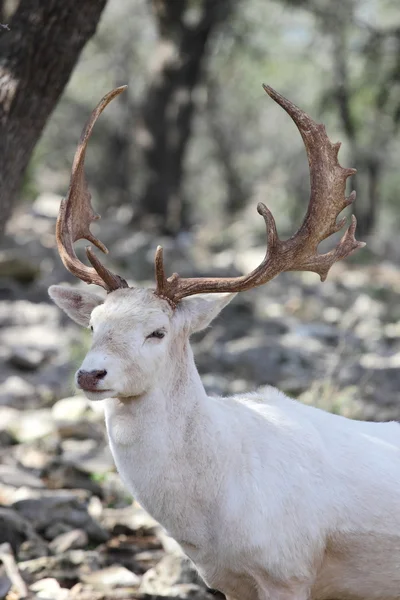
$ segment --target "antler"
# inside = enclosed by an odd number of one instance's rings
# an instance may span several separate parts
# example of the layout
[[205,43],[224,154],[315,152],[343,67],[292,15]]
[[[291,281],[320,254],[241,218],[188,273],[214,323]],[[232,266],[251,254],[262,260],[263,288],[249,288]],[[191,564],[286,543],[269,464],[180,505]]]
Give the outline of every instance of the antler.
[[126,89],[126,85],[111,91],[104,97],[93,111],[82,133],[74,158],[69,189],[67,196],[61,203],[56,228],[56,238],[59,254],[66,268],[74,275],[88,284],[92,283],[101,286],[109,292],[119,288],[128,288],[127,282],[119,276],[114,274],[103,266],[89,246],[85,249],[92,268],[85,265],[79,260],[74,251],[74,242],[80,239],[85,239],[91,242],[104,253],[108,253],[107,248],[90,232],[90,224],[101,217],[92,211],[91,198],[84,172],[84,164],[86,148],[96,121],[109,102]]
[[259,266],[247,275],[229,278],[182,278],[175,273],[167,279],[164,271],[162,247],[158,246],[155,259],[155,267],[157,287],[155,294],[166,299],[174,306],[184,297],[201,293],[238,292],[262,285],[266,283],[283,271],[305,270],[319,273],[322,282],[326,279],[330,267],[336,262],[346,257],[366,244],[355,239],[356,219],[353,215],[350,226],[334,249],[324,254],[318,254],[318,245],[322,241],[340,230],[346,222],[346,217],[337,222],[337,218],[341,211],[355,200],[356,195],[354,191],[346,198],[345,193],[346,179],[357,172],[354,168],[342,168],[337,159],[340,142],[333,144],[328,139],[324,125],[315,123],[307,114],[270,87],[263,85],[264,91],[289,114],[299,130],[306,148],[310,171],[311,192],[307,213],[301,226],[291,238],[285,241],[279,239],[273,215],[263,203],[258,203],[257,210],[264,219],[266,226],[268,245],[265,257]]

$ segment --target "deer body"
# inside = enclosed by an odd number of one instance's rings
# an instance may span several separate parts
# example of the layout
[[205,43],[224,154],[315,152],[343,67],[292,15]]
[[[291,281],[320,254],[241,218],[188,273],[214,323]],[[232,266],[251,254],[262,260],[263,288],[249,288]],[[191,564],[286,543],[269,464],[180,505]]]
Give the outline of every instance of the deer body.
[[324,128],[271,88],[264,89],[292,117],[303,137],[310,165],[311,193],[308,210],[300,229],[286,241],[279,240],[272,214],[263,203],[257,207],[267,227],[268,247],[264,261],[248,275],[231,278],[197,278],[165,277],[162,249],[156,250],[156,290],[129,287],[127,281],[109,271],[89,248],[86,253],[93,267],[85,266],[74,253],[73,242],[84,237],[105,252],[105,246],[91,234],[89,226],[95,218],[84,173],[85,151],[93,126],[104,108],[123,88],[108,93],[92,113],[76,151],[68,196],[61,204],[56,233],[58,249],[66,268],[79,278],[107,289],[107,297],[54,285],[49,295],[76,322],[93,330],[93,343],[76,376],[77,384],[91,400],[104,400],[108,437],[117,468],[128,489],[182,547],[210,586],[222,591],[229,600],[400,600],[400,426],[395,423],[365,423],[342,418],[291,400],[273,388],[243,397],[208,398],[195,366],[189,342],[190,335],[205,328],[236,293],[265,283],[284,270],[310,270],[325,279],[331,265],[364,245],[355,239],[355,219],[333,250],[319,255],[318,244],[345,225],[336,220],[343,209],[354,201],[355,194],[345,197],[346,179],[356,171],[339,166],[337,158],[340,145],[330,143]]
[[273,388],[268,389],[265,396],[254,395],[249,398],[208,399],[200,384],[180,391],[160,389],[138,400],[106,400],[106,422],[111,449],[119,472],[127,487],[149,513],[175,538],[195,564],[208,585],[237,600],[275,598],[324,600],[346,598],[367,599],[377,597],[371,592],[379,584],[382,599],[400,598],[400,573],[398,569],[400,538],[400,426],[396,424],[375,424],[355,422],[295,403]]
[[[400,573],[397,568],[400,557],[400,426],[396,423],[370,423],[354,421],[293,401],[274,388],[266,388],[264,392],[229,398],[208,397],[200,380],[189,343],[189,334],[207,326],[231,296],[196,297],[183,301],[174,311],[149,290],[117,290],[103,299],[57,285],[49,290],[56,302],[77,320],[82,319],[93,327],[93,343],[77,376],[79,386],[80,373],[105,373],[100,380],[95,376],[91,389],[83,388],[89,399],[104,399],[107,431],[116,466],[127,488],[149,513],[177,540],[210,586],[220,590],[233,600],[333,600],[373,600],[379,588],[379,599],[392,600],[400,598]],[[161,339],[151,337],[152,330],[165,332]]]

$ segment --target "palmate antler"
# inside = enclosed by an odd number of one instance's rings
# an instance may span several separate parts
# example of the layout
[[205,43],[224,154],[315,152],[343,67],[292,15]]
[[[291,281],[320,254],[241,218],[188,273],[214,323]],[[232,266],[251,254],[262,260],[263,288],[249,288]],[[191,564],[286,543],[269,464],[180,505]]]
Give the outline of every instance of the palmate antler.
[[92,113],[82,133],[74,158],[69,189],[67,196],[61,203],[56,228],[56,238],[59,254],[65,266],[72,274],[89,284],[93,283],[102,287],[110,292],[119,288],[128,288],[127,282],[119,276],[114,274],[103,266],[89,246],[85,249],[92,268],[85,265],[77,258],[73,246],[75,241],[85,238],[105,253],[109,252],[101,241],[94,237],[90,230],[90,224],[101,217],[93,211],[91,204],[91,197],[85,176],[84,167],[86,148],[95,123],[97,119],[109,102],[126,89],[126,85],[111,91],[102,99]]
[[[308,209],[302,225],[292,237],[285,241],[279,240],[273,215],[263,203],[259,203],[257,209],[265,221],[268,240],[267,252],[261,264],[248,275],[229,278],[182,278],[176,273],[167,279],[164,269],[162,248],[158,247],[155,259],[156,287],[155,294],[165,299],[174,307],[185,297],[201,293],[238,292],[265,284],[283,271],[305,270],[318,273],[324,282],[332,265],[366,244],[355,239],[356,220],[354,215],[350,226],[334,249],[324,254],[318,254],[319,243],[344,227],[346,217],[337,222],[337,218],[341,211],[355,200],[355,191],[346,198],[345,193],[346,179],[357,171],[340,166],[337,156],[341,143],[332,144],[328,138],[324,126],[316,123],[304,112],[271,88],[264,85],[265,90],[292,118],[299,130],[306,148],[310,169],[311,191]],[[107,104],[126,88],[121,86],[105,96],[93,112],[84,130],[74,158],[70,187],[67,197],[62,203],[57,224],[57,242],[60,255],[67,269],[82,280],[102,286],[109,292],[127,286],[127,282],[104,267],[88,247],[86,251],[93,268],[88,267],[79,261],[73,249],[73,242],[84,237],[104,252],[108,252],[103,244],[92,235],[89,228],[91,222],[99,218],[93,211],[84,174],[84,162],[86,147],[95,122]]]
[[326,278],[330,267],[336,262],[346,257],[366,244],[355,239],[356,219],[353,215],[351,225],[335,248],[324,254],[318,254],[318,246],[320,242],[337,232],[346,224],[346,217],[337,222],[337,218],[341,211],[355,200],[356,195],[354,191],[346,198],[345,193],[346,179],[356,173],[355,169],[341,167],[337,158],[341,143],[332,144],[327,136],[324,125],[315,123],[307,114],[270,87],[263,84],[266,93],[285,110],[294,121],[299,130],[306,148],[310,170],[311,193],[308,209],[302,225],[292,237],[285,241],[279,239],[273,215],[262,202],[256,208],[265,221],[268,241],[268,247],[262,263],[248,275],[228,278],[182,278],[176,273],[167,279],[164,272],[162,247],[158,247],[155,260],[156,268],[157,294],[168,299],[173,304],[178,303],[182,298],[199,293],[234,292],[244,291],[266,283],[283,271],[312,271],[318,273],[323,282]]

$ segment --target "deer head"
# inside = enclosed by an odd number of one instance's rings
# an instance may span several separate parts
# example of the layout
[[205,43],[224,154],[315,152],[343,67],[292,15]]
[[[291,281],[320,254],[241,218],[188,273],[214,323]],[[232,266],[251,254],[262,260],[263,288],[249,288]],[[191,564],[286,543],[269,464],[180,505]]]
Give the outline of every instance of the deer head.
[[[268,86],[264,86],[265,91],[288,113],[298,127],[306,148],[310,169],[311,193],[307,212],[301,226],[293,236],[284,241],[279,239],[273,215],[262,202],[256,208],[265,221],[268,243],[265,259],[250,274],[231,278],[182,278],[176,273],[167,278],[165,274],[162,249],[158,247],[155,259],[156,289],[131,288],[123,278],[107,269],[88,246],[86,253],[92,267],[88,267],[79,260],[74,251],[74,242],[85,238],[106,254],[107,248],[90,233],[90,223],[99,218],[93,210],[84,171],[85,152],[95,122],[108,103],[126,88],[120,87],[107,94],[96,107],[83,131],[73,162],[71,181],[67,197],[61,203],[56,232],[58,250],[65,267],[80,280],[103,287],[107,292],[106,298],[87,292],[53,285],[49,290],[50,297],[76,322],[93,330],[93,344],[77,374],[77,383],[92,400],[110,397],[138,396],[150,390],[156,379],[169,378],[171,359],[183,349],[190,334],[207,326],[236,293],[263,285],[283,271],[306,270],[318,273],[324,282],[331,266],[365,244],[354,239],[356,220],[354,216],[350,225],[335,248],[327,253],[318,254],[319,243],[345,226],[346,219],[337,219],[342,210],[355,200],[355,192],[345,197],[346,181],[356,170],[341,167],[337,159],[340,143],[332,144],[328,138],[324,126],[316,123],[300,109]],[[217,294],[213,296],[188,298],[199,294]]]

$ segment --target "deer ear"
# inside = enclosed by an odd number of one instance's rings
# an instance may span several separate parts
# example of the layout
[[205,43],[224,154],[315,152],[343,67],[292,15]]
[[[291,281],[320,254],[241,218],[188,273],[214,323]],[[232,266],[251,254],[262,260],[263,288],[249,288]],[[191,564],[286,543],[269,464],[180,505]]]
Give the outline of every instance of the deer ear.
[[220,294],[216,294],[204,294],[186,298],[179,303],[176,311],[183,320],[185,325],[189,330],[190,334],[200,331],[207,327],[220,312],[234,297],[236,293]]
[[54,285],[49,288],[48,292],[51,299],[74,321],[80,325],[88,327],[90,320],[90,316],[94,308],[104,302],[104,299],[100,296],[91,292],[78,290],[73,288]]

